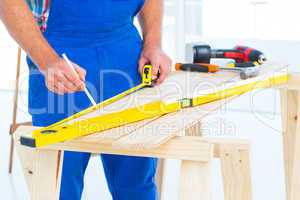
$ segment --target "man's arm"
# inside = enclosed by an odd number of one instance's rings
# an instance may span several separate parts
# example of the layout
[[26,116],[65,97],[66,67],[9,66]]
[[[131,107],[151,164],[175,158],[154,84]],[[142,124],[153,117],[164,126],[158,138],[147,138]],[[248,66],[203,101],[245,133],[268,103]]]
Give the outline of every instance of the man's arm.
[[139,63],[139,67],[140,71],[145,64],[150,63],[153,65],[153,76],[157,75],[158,71],[160,72],[160,76],[158,80],[158,84],[159,83],[163,82],[171,70],[171,65],[172,63],[170,59],[163,51],[161,47],[162,31],[163,9],[163,0],[146,0],[144,6],[139,15],[139,20],[143,31],[143,35],[144,45],[142,54]]
[[49,44],[44,37],[39,29],[29,8],[25,0],[0,0],[0,18],[6,26],[8,30],[11,35],[17,42],[27,53],[43,74],[45,75],[47,87],[52,91],[61,94],[68,92],[73,92],[78,90],[84,88],[84,81],[85,74],[84,70],[75,64],[74,66],[79,74],[80,74],[81,80],[74,74],[72,72],[64,61],[57,54],[54,50]]

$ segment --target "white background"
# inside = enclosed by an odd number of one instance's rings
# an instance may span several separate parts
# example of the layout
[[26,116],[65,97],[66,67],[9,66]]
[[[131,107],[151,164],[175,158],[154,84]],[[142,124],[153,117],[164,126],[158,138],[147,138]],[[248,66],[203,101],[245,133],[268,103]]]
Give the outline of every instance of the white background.
[[[175,62],[183,60],[185,52],[185,42],[192,42],[205,41],[217,48],[230,48],[237,44],[246,44],[263,50],[270,60],[277,60],[291,64],[293,69],[297,70],[300,65],[298,53],[300,49],[300,28],[299,24],[300,14],[299,10],[300,4],[297,0],[265,0],[260,1],[240,0],[165,0],[164,36],[163,45],[165,49]],[[244,96],[233,102],[221,111],[208,118],[206,122],[215,126],[205,130],[204,133],[210,136],[221,135],[225,137],[236,135],[250,140],[253,146],[252,159],[254,199],[263,200],[267,199],[278,200],[284,200],[283,172],[281,147],[282,143],[280,133],[281,129],[278,93],[272,90],[262,92],[258,91],[253,94]],[[1,69],[0,78],[0,110],[4,116],[0,126],[2,132],[7,131],[11,115],[11,91],[14,85],[17,46],[8,35],[0,22],[0,65]],[[7,176],[6,169],[2,164],[7,162],[8,134],[1,134],[0,178],[0,185],[4,182],[5,191],[0,191],[4,199],[23,199],[27,195],[24,186],[24,181],[21,176],[20,167],[16,165],[14,176]],[[99,160],[94,158],[90,163],[86,178],[85,199],[91,200],[96,199],[110,199],[109,194],[106,188]],[[168,165],[166,193],[164,195],[164,200],[175,199],[178,189],[178,170],[179,166],[176,161],[169,161]],[[220,177],[219,163],[215,160],[213,169],[214,185],[214,199],[219,200],[222,195],[222,188]],[[21,88],[26,92],[27,84],[26,78],[27,70],[23,58],[22,71],[22,81]],[[218,132],[223,124],[233,124],[235,128],[233,133]],[[23,115],[19,117],[20,122],[29,116]],[[26,101],[26,93],[23,93],[22,101]],[[26,115],[26,109],[21,112]]]
[[[256,39],[261,40],[293,41],[297,42],[300,41],[300,28],[299,24],[300,14],[299,10],[300,6],[300,2],[296,0],[263,0],[259,1],[249,0],[186,0],[184,4],[179,2],[183,0],[165,0],[164,40],[164,48],[175,61],[181,56],[175,51],[180,51],[178,43],[184,44],[186,42],[213,39],[235,39],[232,41],[237,41],[246,43],[250,40]],[[15,74],[16,52],[16,45],[8,35],[2,24],[0,23],[0,61],[2,72],[6,74],[0,78],[0,89],[12,89]],[[284,52],[288,50],[281,46],[276,47]],[[180,16],[180,10],[183,10],[181,4],[186,6],[183,12]],[[22,69],[26,72],[25,62]],[[212,41],[211,45],[219,46]],[[296,51],[293,49],[289,49],[290,52]],[[182,40],[184,32],[185,35],[184,40]],[[175,24],[184,25],[179,27]],[[186,19],[183,21],[183,16]]]

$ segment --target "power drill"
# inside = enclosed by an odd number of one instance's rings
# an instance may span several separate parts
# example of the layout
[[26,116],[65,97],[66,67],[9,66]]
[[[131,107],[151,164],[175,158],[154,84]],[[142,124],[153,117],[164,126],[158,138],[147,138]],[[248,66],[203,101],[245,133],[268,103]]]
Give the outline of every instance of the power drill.
[[236,46],[235,48],[231,49],[213,49],[208,45],[195,45],[193,48],[193,62],[196,63],[210,63],[211,58],[233,59],[237,63],[241,64],[245,64],[247,67],[247,63],[252,63],[256,62],[260,64],[264,63],[266,60],[266,58],[262,52],[253,48],[245,46]]

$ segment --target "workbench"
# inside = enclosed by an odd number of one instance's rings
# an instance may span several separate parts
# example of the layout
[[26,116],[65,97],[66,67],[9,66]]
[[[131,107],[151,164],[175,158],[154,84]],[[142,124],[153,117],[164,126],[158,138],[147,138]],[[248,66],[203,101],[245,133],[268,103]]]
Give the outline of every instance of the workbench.
[[[23,126],[18,128],[15,135],[16,146],[28,185],[30,195],[32,200],[53,200],[58,199],[60,184],[63,154],[64,151],[88,152],[96,154],[102,153],[160,158],[162,164],[164,159],[175,159],[182,160],[180,188],[180,199],[199,200],[205,200],[212,199],[211,188],[211,163],[214,158],[220,159],[223,180],[225,200],[252,200],[250,150],[250,144],[247,140],[201,137],[201,122],[207,116],[215,112],[228,102],[239,95],[224,95],[223,99],[195,107],[187,108],[175,112],[133,123],[75,139],[37,149],[26,147],[20,144],[19,137],[29,134],[38,127]],[[222,72],[211,74],[184,72],[174,72],[163,85],[156,88],[139,91],[104,109],[100,113],[120,110],[142,104],[146,101],[161,99],[168,101],[194,95],[198,95],[209,90],[218,90],[229,85],[237,85],[246,84],[260,78],[271,77],[279,71],[288,70],[287,66],[275,64],[268,64],[263,68],[262,75],[257,79],[247,80],[247,83],[240,80],[238,74],[231,72]],[[298,119],[300,96],[298,88],[300,76],[291,74],[289,81],[276,86],[281,92],[283,131],[287,200],[295,200],[300,199],[300,194],[297,190],[300,186],[300,176],[299,172],[300,162],[300,152],[299,123]],[[157,175],[158,187],[162,190],[162,169],[160,166]],[[262,87],[275,87],[274,79],[270,79],[270,83]],[[98,111],[82,118],[82,119],[96,115],[100,115]],[[258,82],[257,89],[262,86]]]

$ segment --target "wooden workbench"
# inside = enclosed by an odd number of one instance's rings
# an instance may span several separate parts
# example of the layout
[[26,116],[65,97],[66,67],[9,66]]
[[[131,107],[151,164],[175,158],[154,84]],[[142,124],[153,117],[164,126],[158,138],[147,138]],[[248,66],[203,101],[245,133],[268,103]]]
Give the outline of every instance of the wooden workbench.
[[[37,127],[20,127],[16,133],[16,142],[17,148],[28,184],[32,200],[49,199],[53,200],[58,199],[63,151],[67,150],[71,151],[114,154],[164,158],[173,158],[182,160],[180,199],[201,199],[206,200],[211,198],[210,180],[211,166],[211,160],[215,157],[220,159],[223,178],[225,200],[247,200],[252,198],[250,160],[250,144],[244,140],[231,140],[199,137],[201,133],[201,121],[208,115],[216,111],[235,96],[224,100],[192,108],[188,108],[177,112],[146,120],[65,142],[38,149],[33,149],[19,145],[18,137],[29,134]],[[147,89],[138,92],[102,110],[83,117],[85,118],[142,104],[146,102],[161,99],[165,101],[171,101],[205,93],[210,90],[218,90],[218,88],[242,83],[237,74],[230,72],[222,72],[215,74],[207,74],[174,72],[164,84],[154,89]],[[300,140],[297,134],[299,124],[298,120],[299,108],[298,104],[300,96],[297,89],[298,77],[292,76],[289,83],[281,86],[284,132],[284,144],[286,171],[287,193],[288,200],[300,199],[297,189],[300,184],[300,176],[297,170],[300,166],[300,150]],[[286,66],[270,64],[265,66],[259,78],[268,77],[286,68]],[[272,82],[269,87],[273,87]]]

